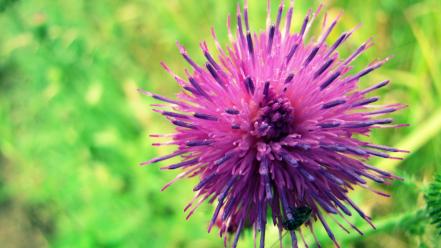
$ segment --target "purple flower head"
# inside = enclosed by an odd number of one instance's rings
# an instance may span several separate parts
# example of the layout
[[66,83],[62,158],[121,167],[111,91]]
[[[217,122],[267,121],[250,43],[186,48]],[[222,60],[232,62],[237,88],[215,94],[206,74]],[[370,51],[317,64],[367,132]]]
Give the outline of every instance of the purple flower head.
[[197,176],[201,181],[194,187],[195,197],[185,209],[189,218],[202,202],[208,201],[216,206],[208,230],[217,224],[226,243],[228,235],[234,237],[232,246],[236,247],[240,233],[247,225],[260,234],[260,247],[264,246],[267,215],[271,216],[272,222],[281,231],[286,230],[290,233],[293,247],[297,246],[298,234],[303,240],[302,229],[309,229],[315,237],[312,223],[319,221],[337,247],[338,245],[325,217],[339,215],[347,224],[336,223],[343,228],[345,224],[361,233],[359,229],[345,218],[355,212],[371,225],[371,220],[348,196],[348,192],[358,185],[381,195],[386,195],[367,187],[367,179],[382,183],[398,178],[366,163],[371,156],[394,159],[389,153],[404,151],[363,141],[357,138],[368,135],[373,128],[396,128],[404,125],[393,124],[393,120],[381,116],[403,108],[402,104],[372,105],[380,98],[369,96],[371,92],[388,84],[387,80],[362,90],[358,86],[359,79],[383,65],[388,59],[375,61],[359,72],[352,72],[350,63],[373,44],[368,40],[346,58],[341,58],[335,50],[351,36],[354,30],[343,33],[334,41],[329,44],[325,41],[336,25],[339,17],[329,22],[323,21],[323,30],[317,39],[310,40],[306,38],[312,22],[319,14],[321,7],[315,12],[309,11],[298,32],[290,33],[293,10],[293,0],[286,14],[285,26],[281,27],[284,5],[282,0],[275,23],[271,22],[269,8],[266,31],[259,33],[252,33],[249,28],[247,2],[242,12],[238,6],[235,36],[228,19],[228,29],[231,45],[222,49],[213,31],[218,56],[214,56],[209,50],[205,42],[200,45],[207,62],[201,66],[194,62],[182,46],[178,44],[181,55],[192,66],[184,78],[174,74],[164,63],[163,66],[184,89],[174,100],[148,92],[142,92],[164,103],[153,106],[176,127],[176,132],[169,136],[173,141],[156,145],[177,145],[176,152],[147,161],[145,165],[180,156],[183,161],[161,168],[182,170],[175,180],[167,184],[165,189],[178,179]]

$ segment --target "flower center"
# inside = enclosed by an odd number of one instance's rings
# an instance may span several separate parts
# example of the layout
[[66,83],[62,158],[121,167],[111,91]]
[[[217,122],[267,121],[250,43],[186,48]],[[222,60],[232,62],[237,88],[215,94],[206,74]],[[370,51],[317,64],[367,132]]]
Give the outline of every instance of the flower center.
[[270,142],[279,141],[283,138],[291,133],[292,124],[294,117],[294,111],[288,99],[279,97],[266,102],[261,109],[260,116],[253,124],[253,134],[260,138],[265,142]]

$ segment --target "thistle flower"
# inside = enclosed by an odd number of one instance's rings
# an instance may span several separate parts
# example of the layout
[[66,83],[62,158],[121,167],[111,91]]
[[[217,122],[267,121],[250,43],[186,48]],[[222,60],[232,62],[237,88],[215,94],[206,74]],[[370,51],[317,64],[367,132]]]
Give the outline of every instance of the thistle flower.
[[[213,30],[212,33],[218,53],[217,60],[204,42],[200,45],[207,62],[203,65],[199,65],[191,59],[184,47],[178,44],[179,51],[192,68],[183,78],[172,72],[166,64],[162,63],[166,71],[171,74],[183,89],[174,100],[148,92],[142,92],[166,104],[155,104],[155,110],[167,118],[176,128],[176,132],[167,136],[171,138],[170,142],[154,145],[177,145],[176,152],[142,163],[146,165],[180,156],[184,161],[161,168],[166,170],[177,169],[183,170],[166,188],[179,179],[187,177],[197,177],[201,180],[194,188],[195,196],[185,209],[190,217],[198,206],[205,201],[217,202],[208,228],[209,232],[215,224],[220,226],[220,235],[224,236],[225,244],[229,235],[235,236],[231,247],[236,247],[240,234],[247,225],[260,235],[260,247],[264,247],[267,215],[271,215],[272,223],[281,231],[286,230],[290,233],[293,247],[297,247],[297,234],[304,240],[302,229],[307,227],[315,238],[313,223],[319,220],[334,244],[339,246],[324,216],[336,222],[343,229],[348,230],[332,216],[338,215],[353,229],[362,235],[360,230],[344,217],[352,215],[351,208],[372,226],[371,220],[348,196],[348,192],[358,185],[381,195],[388,196],[368,187],[366,179],[382,184],[398,178],[367,163],[371,156],[394,159],[389,153],[405,151],[370,143],[357,138],[361,135],[366,137],[373,128],[391,128],[403,126],[392,124],[393,120],[380,116],[404,108],[402,104],[371,105],[380,99],[367,94],[389,84],[387,80],[365,89],[358,89],[359,79],[383,65],[388,59],[375,61],[359,72],[352,72],[350,64],[373,43],[367,40],[347,58],[341,58],[336,51],[353,33],[355,29],[343,33],[333,42],[328,45],[326,39],[337,24],[339,17],[330,22],[324,20],[321,33],[316,40],[307,40],[308,30],[322,8],[308,12],[299,32],[291,33],[291,22],[293,14],[293,0],[287,11],[285,25],[281,27],[284,5],[282,1],[278,10],[276,21],[271,23],[269,2],[266,32],[251,34],[246,0],[244,10],[237,8],[237,28],[234,36],[229,18],[227,27],[231,44],[224,50],[219,43]],[[152,135],[161,138],[167,135]]]

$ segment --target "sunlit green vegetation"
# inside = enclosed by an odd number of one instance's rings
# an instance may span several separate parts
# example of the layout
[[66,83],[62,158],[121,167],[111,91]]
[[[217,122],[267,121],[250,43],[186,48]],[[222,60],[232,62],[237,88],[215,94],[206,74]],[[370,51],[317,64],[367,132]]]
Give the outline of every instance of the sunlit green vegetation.
[[[197,61],[203,61],[198,42],[205,40],[213,47],[209,27],[214,26],[222,43],[226,44],[228,39],[225,26],[227,14],[235,11],[236,0],[221,1],[213,0],[162,1],[148,0],[116,1],[56,0],[0,0],[0,247],[223,247],[222,241],[215,232],[206,234],[212,206],[205,203],[189,221],[185,221],[184,206],[192,197],[193,179],[179,182],[164,192],[160,192],[161,187],[179,172],[163,173],[158,166],[140,167],[139,163],[159,154],[167,153],[169,148],[151,148],[148,133],[167,133],[173,129],[159,115],[152,113],[148,105],[154,101],[141,95],[135,90],[139,87],[171,97],[178,91],[177,85],[158,64],[164,60],[179,74],[187,67],[174,46],[178,39]],[[424,212],[424,193],[441,164],[441,2],[437,0],[414,1],[410,0],[355,1],[345,0],[326,0],[326,9],[332,17],[344,9],[342,21],[330,39],[360,23],[361,27],[341,50],[342,55],[347,54],[371,36],[376,45],[357,60],[354,69],[360,69],[374,59],[395,56],[380,70],[361,81],[363,86],[391,78],[392,85],[379,91],[384,103],[402,102],[410,107],[392,116],[399,122],[411,124],[406,128],[376,131],[370,138],[384,144],[410,150],[403,160],[372,161],[375,165],[393,172],[406,179],[386,187],[373,186],[392,194],[392,198],[382,198],[359,188],[351,195],[373,218],[379,229],[373,230],[357,217],[355,221],[366,233],[365,237],[338,231],[336,235],[345,247],[437,247],[441,242]],[[262,1],[250,1],[251,26],[255,30],[264,29],[266,4]],[[294,28],[298,29],[301,20],[312,1],[297,0]],[[240,247],[252,247],[252,233],[247,232],[240,243]],[[278,240],[276,230],[269,230],[268,247]],[[319,239],[331,246],[324,233],[319,232]],[[274,16],[278,2],[272,0]],[[332,229],[337,230],[338,226],[333,224]]]

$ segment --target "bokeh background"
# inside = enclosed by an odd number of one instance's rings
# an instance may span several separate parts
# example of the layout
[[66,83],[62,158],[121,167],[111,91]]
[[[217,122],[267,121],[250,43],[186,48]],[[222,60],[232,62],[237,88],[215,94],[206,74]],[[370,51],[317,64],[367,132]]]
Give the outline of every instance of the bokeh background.
[[[172,131],[172,127],[148,106],[155,101],[139,94],[136,89],[140,87],[172,98],[178,90],[177,85],[158,63],[165,60],[180,75],[186,67],[175,46],[176,39],[180,41],[197,61],[203,61],[198,46],[200,41],[207,40],[211,48],[210,27],[215,27],[222,44],[227,44],[226,19],[228,13],[234,13],[238,0],[167,0],[94,1],[84,0],[0,0],[0,247],[224,247],[216,232],[207,235],[207,227],[213,207],[205,203],[189,221],[185,221],[184,206],[192,197],[193,180],[181,181],[162,193],[160,188],[179,172],[161,172],[158,165],[139,167],[140,162],[168,152],[170,148],[152,148],[148,134]],[[334,40],[340,33],[362,23],[361,29],[339,50],[345,56],[371,36],[376,44],[355,62],[355,69],[360,69],[372,60],[392,55],[394,59],[360,83],[365,86],[389,78],[393,84],[379,92],[385,103],[402,102],[410,107],[393,115],[397,122],[409,123],[411,127],[373,132],[372,140],[412,151],[402,161],[374,159],[373,163],[406,179],[385,188],[373,186],[392,194],[392,198],[382,198],[358,188],[351,196],[373,217],[378,229],[373,230],[357,217],[353,219],[366,233],[365,237],[335,231],[344,247],[440,247],[441,241],[422,210],[425,206],[424,193],[440,165],[441,157],[441,1],[389,0],[375,1],[330,0],[325,2],[330,17],[344,9],[344,17],[329,39]],[[252,30],[263,30],[265,23],[265,1],[249,1]],[[309,7],[318,7],[318,1],[297,0],[294,29],[298,30],[301,19]],[[239,247],[252,247],[252,234],[248,232],[243,235]],[[269,248],[277,239],[277,232],[270,228],[267,243]],[[324,232],[319,232],[319,240],[331,247]],[[272,1],[274,17],[278,2]]]

